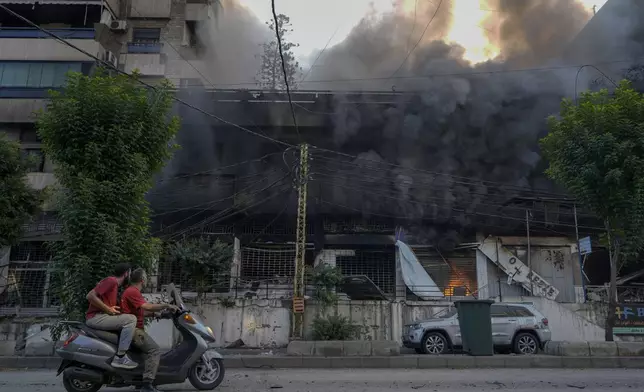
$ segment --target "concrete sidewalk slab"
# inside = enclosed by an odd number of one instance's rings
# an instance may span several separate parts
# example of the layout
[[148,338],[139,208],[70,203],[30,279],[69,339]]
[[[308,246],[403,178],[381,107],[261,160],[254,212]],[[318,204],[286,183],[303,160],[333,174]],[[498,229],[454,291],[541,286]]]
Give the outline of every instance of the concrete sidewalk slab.
[[[486,368],[568,368],[575,369],[598,368],[633,368],[644,369],[644,357],[575,357],[540,355],[536,356],[520,356],[502,355],[487,357],[476,357],[461,355],[427,356],[423,355],[330,357],[308,356],[230,355],[225,357],[225,367],[234,369],[310,368],[369,368],[378,369],[382,368],[403,369],[463,369]],[[61,360],[55,357],[0,357],[0,369],[48,369],[55,371],[60,364]]]

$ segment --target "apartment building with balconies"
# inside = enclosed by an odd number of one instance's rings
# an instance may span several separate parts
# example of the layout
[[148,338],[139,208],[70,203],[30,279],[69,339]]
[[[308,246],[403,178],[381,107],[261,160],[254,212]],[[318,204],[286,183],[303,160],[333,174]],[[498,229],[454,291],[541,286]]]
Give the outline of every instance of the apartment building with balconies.
[[[64,83],[67,72],[74,71],[89,74],[95,66],[95,60],[85,54],[50,37],[45,33],[5,10],[0,9],[0,132],[7,134],[9,138],[19,140],[25,153],[37,157],[29,175],[29,181],[35,188],[43,188],[55,182],[52,172],[52,164],[42,153],[34,124],[35,117],[34,112],[44,108],[48,90],[60,88]],[[119,0],[0,0],[0,4],[38,25],[67,40],[71,44],[98,58],[112,58],[116,56],[95,39],[95,26],[100,23],[116,19],[120,11]]]
[[[202,82],[195,67],[203,69],[199,59],[199,41],[196,33],[199,23],[206,21],[213,13],[213,0],[0,0],[0,4],[67,41],[72,45],[129,73],[137,69],[143,79],[152,83],[164,77],[168,78],[178,87]],[[35,126],[35,112],[45,108],[48,90],[56,90],[64,85],[67,72],[73,71],[91,74],[97,67],[96,59],[56,40],[37,28],[0,8],[0,132],[15,140],[19,140],[25,155],[35,156],[28,178],[30,184],[38,190],[55,184],[52,161],[44,156]],[[42,214],[25,224],[22,242],[8,249],[0,249],[0,314],[3,314],[4,298],[9,291],[20,293],[20,306],[30,308],[46,308],[52,305],[46,294],[49,278],[48,264],[51,256],[45,243],[59,239],[61,226],[56,216],[53,203],[49,203]]]
[[[71,44],[129,73],[137,69],[143,79],[150,82],[166,77],[178,86],[202,83],[199,73],[194,69],[204,68],[199,58],[199,43],[196,32],[198,24],[213,16],[213,0],[0,0],[0,4],[66,40]],[[67,72],[74,71],[89,74],[97,67],[95,59],[58,41],[26,22],[0,8],[0,131],[21,142],[26,154],[39,156],[28,178],[34,187],[42,188],[54,183],[52,163],[42,154],[34,126],[35,112],[45,107],[47,91],[60,88],[64,83]]]

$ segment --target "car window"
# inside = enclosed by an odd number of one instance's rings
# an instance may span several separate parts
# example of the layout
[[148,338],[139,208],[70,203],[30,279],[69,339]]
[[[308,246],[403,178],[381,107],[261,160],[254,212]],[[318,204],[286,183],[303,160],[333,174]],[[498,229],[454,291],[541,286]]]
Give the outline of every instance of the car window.
[[491,308],[491,317],[508,317],[510,314],[508,307],[504,305],[492,305]]
[[527,308],[520,306],[508,306],[512,316],[521,317],[532,317],[534,316]]

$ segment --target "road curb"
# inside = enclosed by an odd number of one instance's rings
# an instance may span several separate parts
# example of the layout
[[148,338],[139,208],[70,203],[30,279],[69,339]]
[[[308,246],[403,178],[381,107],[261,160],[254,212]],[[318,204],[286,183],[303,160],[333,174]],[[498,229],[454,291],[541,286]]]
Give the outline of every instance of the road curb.
[[[509,356],[475,357],[461,355],[427,356],[418,355],[381,357],[375,356],[336,357],[290,356],[274,356],[252,355],[250,356],[225,356],[225,366],[230,369],[310,368],[375,368],[410,369],[436,369],[440,368],[451,369],[484,368],[574,368],[578,369],[597,368],[633,368],[644,369],[644,357],[578,357],[538,356]],[[60,363],[60,359],[53,357],[0,357],[0,369],[43,369],[56,370]]]

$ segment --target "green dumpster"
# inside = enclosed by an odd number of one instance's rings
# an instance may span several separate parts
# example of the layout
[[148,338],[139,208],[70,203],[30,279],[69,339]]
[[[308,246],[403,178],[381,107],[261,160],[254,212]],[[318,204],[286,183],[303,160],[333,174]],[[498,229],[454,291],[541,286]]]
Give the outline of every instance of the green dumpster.
[[492,335],[491,316],[491,311],[490,307],[495,302],[491,300],[463,300],[454,302],[458,311],[458,318],[464,352],[474,356],[490,356],[494,354]]

